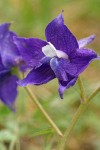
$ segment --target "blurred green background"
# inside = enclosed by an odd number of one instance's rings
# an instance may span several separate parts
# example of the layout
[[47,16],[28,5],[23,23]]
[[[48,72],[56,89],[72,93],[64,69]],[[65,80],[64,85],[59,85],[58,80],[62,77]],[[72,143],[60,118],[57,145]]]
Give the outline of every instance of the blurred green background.
[[[93,44],[88,47],[94,49],[100,56],[100,47],[99,49],[100,41],[100,0],[49,0],[0,0],[0,23],[7,22],[13,22],[11,29],[16,32],[19,36],[30,37],[35,37],[45,39],[44,31],[47,24],[60,13],[64,10],[65,23],[75,35],[79,39],[88,36],[92,34],[96,34],[96,39]],[[57,144],[59,140],[58,136],[56,135],[42,115],[31,101],[24,88],[19,87],[19,93],[18,97],[16,101],[16,113],[11,112],[7,107],[0,103],[0,150],[57,150]],[[38,87],[34,86],[31,86],[32,92],[36,95],[38,99],[49,114],[61,130],[63,133],[68,126],[80,103],[78,84],[71,88],[66,91],[65,94],[64,100],[60,100],[57,90],[58,84],[56,79],[49,83]],[[81,117],[73,131],[69,139],[68,145],[66,145],[66,150],[100,150],[100,94],[98,94],[93,100],[86,111]],[[82,73],[81,77],[83,81],[86,93],[88,95],[96,89],[100,84],[100,65],[99,60],[91,63],[89,67]]]

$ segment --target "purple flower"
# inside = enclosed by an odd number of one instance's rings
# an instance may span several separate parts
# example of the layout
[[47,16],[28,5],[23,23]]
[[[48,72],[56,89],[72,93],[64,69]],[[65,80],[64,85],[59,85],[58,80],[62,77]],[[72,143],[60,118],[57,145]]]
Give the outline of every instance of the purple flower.
[[85,46],[93,41],[95,37],[95,35],[82,39],[78,41],[68,28],[64,25],[64,20],[62,14],[60,14],[52,21],[48,24],[45,30],[45,34],[46,36],[47,42],[36,38],[28,38],[30,39],[22,38],[14,38],[16,44],[23,58],[27,63],[28,66],[32,68],[32,69],[27,76],[27,77],[22,80],[18,82],[20,86],[25,86],[29,84],[38,85],[40,85],[46,83],[55,78],[58,78],[59,85],[59,89],[58,90],[61,98],[63,98],[63,94],[65,90],[74,85],[80,73],[82,73],[87,67],[91,61],[98,58],[97,54],[93,51],[83,47]]
[[18,79],[16,75],[12,75],[10,69],[4,67],[2,63],[1,58],[0,59],[0,100],[6,105],[13,110],[14,110],[14,103],[17,96],[17,83],[15,83],[19,80]]
[[17,96],[17,84],[16,82],[18,81],[18,77],[16,75],[12,75],[11,71],[12,67],[16,66],[20,66],[21,63],[22,65],[23,59],[22,61],[22,57],[19,52],[15,44],[14,45],[13,37],[18,35],[16,35],[16,34],[10,31],[9,32],[9,28],[10,24],[9,23],[5,23],[1,25],[0,26],[0,99],[3,103],[9,107],[9,108],[14,109],[14,103]]
[[13,66],[19,65],[23,62],[22,57],[19,52],[15,44],[14,45],[13,37],[17,36],[14,32],[10,31],[9,32],[10,23],[5,23],[1,25],[0,26],[0,54],[2,62],[5,67],[9,68]]

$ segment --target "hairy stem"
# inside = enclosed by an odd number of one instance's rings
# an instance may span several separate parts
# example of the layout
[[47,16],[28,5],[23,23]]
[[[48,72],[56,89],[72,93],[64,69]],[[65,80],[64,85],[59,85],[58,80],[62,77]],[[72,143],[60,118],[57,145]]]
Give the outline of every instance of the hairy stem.
[[63,136],[62,132],[60,130],[56,125],[53,120],[52,120],[48,114],[44,109],[37,99],[35,95],[33,94],[29,88],[30,87],[25,87],[25,89],[30,97],[31,97],[32,100],[40,111],[48,122],[56,132],[58,135]]
[[[70,134],[77,122],[80,117],[84,112],[88,105],[91,99],[93,99],[100,91],[100,87],[94,91],[90,96],[91,97],[87,98],[87,100],[83,103],[81,103],[76,113],[71,122],[69,126],[66,130],[63,136],[59,145],[58,150],[64,150],[66,143]],[[82,90],[81,90],[82,93],[84,91]],[[83,95],[84,98],[84,94],[80,94]],[[81,88],[83,89],[83,87]]]
[[80,94],[81,100],[82,103],[86,102],[86,97],[85,92],[81,78],[79,76],[78,81],[79,86],[80,90]]
[[9,150],[14,150],[14,149],[16,142],[16,138],[12,140],[9,146]]
[[100,92],[100,87],[98,87],[89,97],[86,101],[88,104],[91,100],[92,99]]
[[81,104],[78,109],[70,124],[66,131],[65,132],[63,136],[59,145],[59,146],[58,150],[64,150],[66,143],[71,132],[78,120],[81,115],[84,111],[86,107],[86,104]]

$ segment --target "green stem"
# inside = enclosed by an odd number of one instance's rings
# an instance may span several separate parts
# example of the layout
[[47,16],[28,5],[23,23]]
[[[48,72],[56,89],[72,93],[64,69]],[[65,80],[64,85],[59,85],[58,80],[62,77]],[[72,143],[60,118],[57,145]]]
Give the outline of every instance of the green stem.
[[44,109],[37,99],[35,95],[33,95],[33,94],[29,88],[27,87],[25,87],[26,90],[28,94],[31,98],[32,100],[40,111],[46,119],[50,125],[51,125],[58,135],[63,136],[62,132],[60,130],[53,121]]
[[16,142],[16,138],[12,140],[9,146],[9,150],[14,150],[14,147]]
[[20,150],[20,141],[21,140],[17,139],[16,144],[16,150]]
[[88,104],[91,100],[92,99],[97,95],[98,92],[99,94],[100,91],[100,87],[98,87],[89,97],[86,101]]
[[71,122],[69,126],[65,132],[63,136],[59,145],[58,150],[64,150],[66,143],[70,134],[72,130],[76,124],[79,118],[84,112],[88,105],[91,99],[93,99],[97,94],[98,93],[100,92],[100,87],[94,91],[86,101],[86,103],[81,103],[76,113]]
[[86,104],[81,104],[78,109],[70,124],[70,125],[65,132],[63,136],[59,145],[59,146],[58,150],[64,150],[67,140],[71,132],[78,120],[80,116],[84,111],[86,107]]
[[80,90],[81,101],[82,103],[86,102],[86,98],[85,91],[83,85],[83,84],[80,77],[78,78],[78,82]]

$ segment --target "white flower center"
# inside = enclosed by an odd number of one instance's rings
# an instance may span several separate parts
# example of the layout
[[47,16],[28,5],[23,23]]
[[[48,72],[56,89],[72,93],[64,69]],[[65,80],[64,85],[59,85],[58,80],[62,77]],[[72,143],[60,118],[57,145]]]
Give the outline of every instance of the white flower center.
[[57,56],[59,58],[63,58],[68,59],[68,55],[64,52],[56,49],[49,41],[48,44],[49,45],[47,45],[43,47],[42,46],[42,51],[45,55],[45,56],[49,57],[53,57]]

